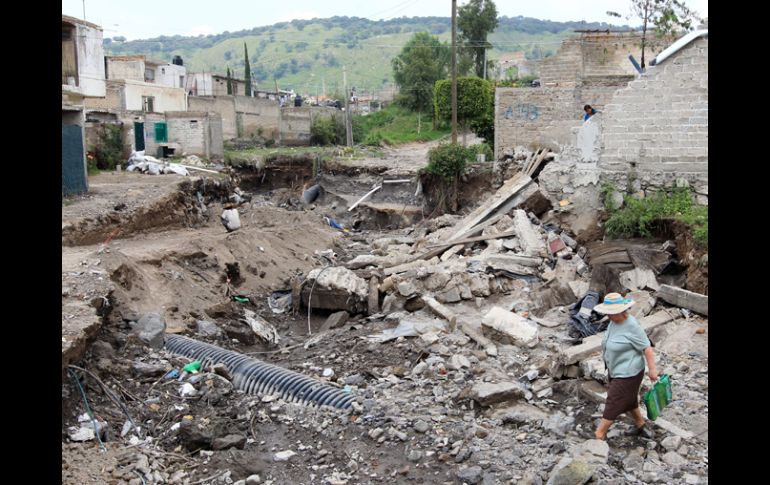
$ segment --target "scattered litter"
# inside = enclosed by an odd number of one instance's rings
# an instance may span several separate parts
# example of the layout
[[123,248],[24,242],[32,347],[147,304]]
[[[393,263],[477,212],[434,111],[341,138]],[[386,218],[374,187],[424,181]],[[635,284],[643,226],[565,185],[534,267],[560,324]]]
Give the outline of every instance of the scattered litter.
[[282,314],[292,307],[292,289],[287,290],[281,290],[275,291],[267,298],[268,306],[274,314]]
[[411,320],[405,319],[400,321],[398,326],[394,328],[384,330],[380,333],[371,335],[365,338],[371,341],[381,343],[396,339],[400,337],[415,337],[424,334],[438,332],[442,332],[446,330],[446,322],[438,319],[426,320]]
[[280,338],[277,331],[274,326],[259,316],[253,311],[246,309],[244,312],[244,316],[246,323],[248,323],[255,334],[259,338],[263,341],[269,344],[276,344],[279,342]]
[[596,334],[606,328],[606,324],[601,324],[603,317],[593,312],[593,308],[599,303],[599,294],[594,291],[589,291],[583,298],[570,308],[571,320],[572,328],[578,332],[581,337],[585,337]]
[[194,396],[197,394],[197,390],[195,388],[192,384],[186,382],[179,388],[179,392],[182,397]]

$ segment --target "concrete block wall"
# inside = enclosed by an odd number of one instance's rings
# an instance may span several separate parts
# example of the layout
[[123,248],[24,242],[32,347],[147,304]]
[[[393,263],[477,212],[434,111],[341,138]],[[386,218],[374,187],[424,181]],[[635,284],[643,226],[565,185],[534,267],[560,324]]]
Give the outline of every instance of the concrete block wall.
[[158,113],[146,113],[144,117],[145,147],[145,154],[155,157],[157,154],[159,144],[155,142],[155,123],[166,121],[165,115]]
[[83,103],[86,109],[96,109],[113,110],[117,111],[124,108],[122,89],[122,84],[118,84],[107,81],[105,97],[95,97],[85,98]]
[[573,84],[582,76],[582,66],[583,60],[582,43],[579,38],[571,38],[563,41],[561,46],[555,55],[542,60],[539,67],[541,83],[542,86],[563,86]]
[[614,171],[619,178],[630,172],[638,173],[644,182],[650,185],[670,185],[676,178],[683,177],[696,186],[696,192],[707,196],[708,164],[708,37],[694,41],[658,66],[648,67],[646,74],[616,93],[611,103],[604,107],[602,149],[599,166],[610,177]]
[[340,121],[343,117],[343,112],[330,107],[311,107],[286,107],[280,110],[281,114],[280,133],[280,143],[284,145],[309,145],[310,141],[310,129],[313,121],[319,117],[335,117]]
[[233,96],[234,100],[235,110],[239,119],[239,127],[238,136],[242,137],[261,136],[278,141],[280,127],[281,109],[277,101],[253,97],[239,96]]
[[166,119],[168,126],[168,139],[169,143],[177,143],[182,146],[182,151],[188,154],[193,154],[204,157],[208,157],[208,143],[209,121],[206,113],[202,112],[186,112],[184,113],[166,113]]
[[237,131],[235,106],[233,102],[232,96],[211,97],[188,96],[189,110],[194,111],[213,113],[218,114],[221,119],[222,125],[222,134],[225,139],[233,139],[237,137]]

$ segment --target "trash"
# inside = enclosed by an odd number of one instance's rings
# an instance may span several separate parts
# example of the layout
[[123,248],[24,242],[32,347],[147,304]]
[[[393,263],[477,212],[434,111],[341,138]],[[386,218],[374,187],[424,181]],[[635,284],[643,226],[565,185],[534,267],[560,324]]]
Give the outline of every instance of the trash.
[[400,321],[398,326],[390,329],[386,329],[379,333],[368,336],[367,339],[373,342],[382,343],[402,337],[415,337],[425,333],[441,332],[446,330],[446,323],[442,320],[438,319],[422,320],[409,320],[405,319]]
[[334,370],[330,368],[325,368],[323,371],[322,376],[328,378],[334,376]]
[[189,363],[183,367],[183,371],[194,374],[199,372],[203,363],[200,361],[194,361],[190,363]]
[[292,289],[286,290],[278,290],[273,292],[268,298],[268,306],[274,314],[282,314],[292,307]]
[[179,372],[177,369],[173,369],[167,373],[164,377],[164,379],[168,380],[171,379],[175,379],[179,377]]
[[337,223],[337,221],[328,217],[324,217],[325,222],[331,227],[340,230],[344,232],[348,232],[350,231],[344,228],[344,227]]
[[163,173],[166,174],[175,173],[179,175],[185,176],[189,176],[189,171],[184,167],[178,164],[170,164],[163,168]]
[[599,303],[599,294],[594,291],[589,291],[583,299],[574,304],[570,309],[572,327],[579,333],[581,337],[586,337],[597,333],[603,330],[606,326],[599,323],[603,317],[593,312],[593,308]]
[[560,207],[564,207],[570,204],[571,202],[571,201],[567,199],[564,199],[559,201],[559,205]]
[[221,216],[221,221],[229,233],[230,232],[235,231],[241,227],[239,215],[237,209],[227,209],[229,210],[224,210]]
[[320,185],[314,185],[303,192],[303,201],[307,204],[311,203],[317,199],[320,193]]
[[250,301],[248,297],[246,297],[238,295],[233,295],[232,298],[233,300],[238,302],[241,303],[249,303]]
[[189,396],[191,397],[196,395],[197,391],[193,385],[189,383],[184,383],[179,389],[180,396],[185,397]]

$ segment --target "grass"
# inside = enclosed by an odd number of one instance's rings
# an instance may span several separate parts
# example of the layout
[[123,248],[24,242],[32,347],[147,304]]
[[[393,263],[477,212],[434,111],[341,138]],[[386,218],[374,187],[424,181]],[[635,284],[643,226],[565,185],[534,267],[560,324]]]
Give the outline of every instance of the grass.
[[[358,135],[355,142],[370,145],[384,144],[393,146],[413,142],[424,142],[440,139],[451,133],[451,129],[447,127],[440,127],[435,131],[432,126],[432,118],[430,113],[420,115],[393,104],[381,110],[366,116],[355,116],[353,120],[354,136]],[[418,134],[418,116],[419,118],[420,131]]]
[[[669,193],[662,191],[649,195],[643,199],[639,199],[626,195],[624,200],[625,206],[621,209],[606,207],[610,216],[605,225],[609,237],[651,237],[657,222],[668,219],[675,219],[685,224],[691,229],[694,239],[699,243],[708,247],[708,207],[695,204],[690,188],[677,188]],[[601,188],[606,202],[615,189],[612,185],[606,184]]]
[[382,151],[377,149],[363,147],[313,146],[305,147],[286,147],[256,148],[241,150],[224,150],[225,163],[231,165],[249,165],[258,159],[267,160],[273,157],[282,156],[301,156],[306,155],[319,156],[322,161],[326,161],[340,158],[347,160],[355,160],[370,157],[378,157],[382,156]]

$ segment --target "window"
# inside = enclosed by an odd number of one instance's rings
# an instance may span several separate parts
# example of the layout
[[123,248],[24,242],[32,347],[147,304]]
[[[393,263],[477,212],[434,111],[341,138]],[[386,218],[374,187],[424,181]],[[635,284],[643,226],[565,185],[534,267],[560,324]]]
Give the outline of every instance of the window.
[[161,70],[163,75],[164,74],[165,76],[165,68],[162,68]]
[[179,76],[179,87],[182,88],[185,86],[184,81],[184,76]]
[[142,96],[142,110],[145,112],[154,112],[154,97],[150,96]]
[[155,71],[152,69],[146,68],[145,71],[145,82],[154,82],[155,78]]
[[234,82],[232,84],[232,93],[233,95],[237,95],[238,93],[238,84]]

